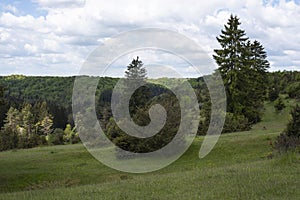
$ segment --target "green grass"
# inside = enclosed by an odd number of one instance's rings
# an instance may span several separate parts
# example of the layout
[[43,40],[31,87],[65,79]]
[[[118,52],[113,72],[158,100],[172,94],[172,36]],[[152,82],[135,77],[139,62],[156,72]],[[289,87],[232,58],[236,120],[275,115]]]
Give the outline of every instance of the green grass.
[[198,155],[203,137],[196,138],[189,150],[178,160],[164,169],[154,172],[140,175],[123,173],[106,167],[93,158],[81,144],[73,145],[46,147],[23,150],[0,152],[0,199],[172,199],[176,198],[181,199],[299,199],[300,195],[300,154],[292,153],[281,156],[275,154],[274,159],[268,159],[267,155],[273,150],[269,144],[284,128],[288,120],[289,106],[295,103],[290,101],[287,108],[281,113],[275,113],[272,104],[266,104],[265,116],[260,124],[255,125],[251,131],[222,135],[212,152],[205,158],[199,160]]

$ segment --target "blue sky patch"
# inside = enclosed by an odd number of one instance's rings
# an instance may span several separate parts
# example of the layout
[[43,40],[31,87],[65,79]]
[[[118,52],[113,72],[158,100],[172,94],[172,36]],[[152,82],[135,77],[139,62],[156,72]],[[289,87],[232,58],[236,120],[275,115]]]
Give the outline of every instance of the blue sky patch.
[[8,8],[7,10],[7,6],[12,6],[16,8],[18,12],[13,14],[18,16],[23,15],[31,15],[34,17],[45,16],[47,15],[47,11],[41,9],[38,4],[33,2],[29,0],[20,0],[16,1],[6,0],[2,0],[0,4],[0,10],[1,12],[6,11],[7,13],[7,11],[11,12]]

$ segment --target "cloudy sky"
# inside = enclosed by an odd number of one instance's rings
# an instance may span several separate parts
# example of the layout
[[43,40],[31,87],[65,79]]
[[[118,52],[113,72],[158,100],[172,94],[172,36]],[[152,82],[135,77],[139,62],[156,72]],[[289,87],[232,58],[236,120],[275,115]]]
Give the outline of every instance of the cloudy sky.
[[[246,32],[248,37],[259,40],[266,49],[271,66],[271,71],[278,70],[300,70],[300,0],[276,0],[272,1],[264,0],[229,0],[225,1],[219,0],[202,1],[196,0],[153,0],[149,1],[135,0],[105,1],[97,0],[0,0],[0,75],[18,74],[33,75],[74,75],[78,73],[83,63],[96,48],[111,37],[123,32],[129,31],[133,29],[151,27],[161,28],[175,31],[192,39],[211,56],[214,48],[220,48],[215,38],[220,32],[231,13],[238,15],[242,23],[242,27]],[[116,61],[117,65],[123,62],[125,67],[133,57],[139,54],[144,63],[157,63],[155,59],[160,59],[160,53],[143,51],[131,53],[120,58],[122,62]],[[185,76],[193,76],[188,67],[179,71]],[[172,67],[177,65],[176,59],[169,59],[167,65]],[[114,76],[122,75],[124,70],[111,70]]]

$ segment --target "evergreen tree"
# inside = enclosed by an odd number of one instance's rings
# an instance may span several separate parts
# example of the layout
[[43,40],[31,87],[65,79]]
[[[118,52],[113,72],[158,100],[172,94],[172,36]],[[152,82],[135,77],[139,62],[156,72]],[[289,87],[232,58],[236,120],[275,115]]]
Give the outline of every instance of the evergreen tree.
[[263,46],[256,40],[255,40],[251,46],[252,54],[253,58],[253,62],[251,68],[255,71],[262,73],[266,73],[267,69],[271,66],[270,65],[267,59],[267,55],[266,51],[265,51]]
[[46,115],[48,116],[45,116],[43,120],[41,122],[42,131],[43,135],[48,136],[52,133],[53,129],[52,130],[53,123],[53,119],[51,115]]
[[286,131],[287,136],[293,136],[299,138],[300,138],[300,106],[298,105],[296,105],[294,109],[291,112],[291,116],[292,118],[290,122],[288,123]]
[[252,56],[250,70],[251,68],[251,76],[250,78],[252,79],[251,84],[252,82],[252,87],[255,88],[255,97],[264,99],[266,94],[267,86],[268,88],[267,70],[270,66],[270,65],[267,59],[267,54],[263,46],[259,42],[255,40],[251,45],[251,54]]
[[26,131],[25,134],[29,137],[33,134],[34,118],[33,114],[32,113],[32,108],[31,104],[26,103],[23,107],[21,111],[22,118],[22,122],[21,127]]
[[136,58],[138,59],[133,59],[133,61],[127,66],[127,70],[125,72],[125,77],[129,79],[134,79],[143,80],[147,78],[147,73],[145,67],[144,68],[143,63],[140,59],[139,61],[139,57]]
[[8,111],[6,115],[7,116],[5,120],[3,121],[5,122],[4,126],[4,130],[11,129],[14,133],[19,134],[20,132],[21,126],[20,128],[22,121],[22,116],[19,110],[18,110],[13,107],[11,107]]
[[221,49],[214,50],[215,54],[213,57],[218,65],[220,65],[218,69],[223,79],[227,95],[227,111],[240,114],[242,110],[241,101],[245,96],[243,88],[246,74],[244,68],[245,68],[243,55],[245,43],[248,39],[246,35],[245,31],[240,29],[239,26],[241,24],[238,17],[231,15],[228,21],[227,25],[224,25],[224,30],[221,31],[222,34],[217,38],[217,40],[221,46]]
[[262,45],[257,41],[251,43],[246,35],[245,31],[239,28],[240,23],[238,17],[231,15],[227,24],[221,32],[221,35],[217,39],[221,46],[221,49],[216,49],[213,57],[219,66],[218,69],[223,79],[227,97],[227,112],[233,113],[235,117],[244,115],[251,124],[260,121],[260,118],[266,93],[267,85],[267,76],[266,71],[269,67],[269,64],[266,53]]
[[47,116],[49,116],[48,106],[46,102],[44,100],[43,102],[39,103],[41,102],[36,103],[33,107],[33,111],[34,115],[38,118],[35,120],[39,121],[41,121]]
[[[147,78],[147,73],[146,69],[143,65],[143,63],[138,57],[135,59],[127,66],[127,70],[125,72],[125,78],[129,79],[129,82],[126,82],[128,85],[125,86],[124,90],[125,92],[127,87],[130,90],[130,88],[136,87],[135,86],[136,82],[130,82],[130,80],[132,80],[144,82]],[[135,91],[130,100],[129,105],[129,109],[132,116],[137,112],[137,110],[145,106],[149,99],[151,94],[150,89],[146,86],[142,86]]]
[[244,86],[246,97],[242,103],[244,107],[242,112],[248,119],[251,123],[255,123],[260,121],[263,108],[263,104],[266,97],[266,93],[268,86],[268,82],[267,71],[266,71],[269,67],[269,63],[266,58],[267,56],[263,46],[259,42],[255,40],[252,44],[249,40],[245,45],[243,55],[244,63],[244,67],[247,71],[243,72],[247,74],[246,78],[244,81]]
[[20,118],[20,112],[16,109],[12,107],[8,110],[6,118],[4,121],[5,122],[4,126],[0,131],[0,151],[16,148],[18,144],[18,134]]
[[280,153],[285,152],[291,150],[293,151],[294,150],[298,147],[300,147],[300,106],[298,105],[296,105],[294,109],[291,112],[291,119],[287,126],[286,130],[280,134],[277,138],[275,145],[275,147]]
[[[47,133],[45,133],[45,128],[44,126],[46,121],[52,120],[53,121],[53,117],[49,114],[47,104],[44,100],[44,102],[39,102],[35,104],[34,105],[32,108],[32,112],[34,116],[35,126],[35,133],[38,135],[43,135],[45,136],[49,134]],[[51,123],[51,127],[53,123],[54,122],[52,122]]]

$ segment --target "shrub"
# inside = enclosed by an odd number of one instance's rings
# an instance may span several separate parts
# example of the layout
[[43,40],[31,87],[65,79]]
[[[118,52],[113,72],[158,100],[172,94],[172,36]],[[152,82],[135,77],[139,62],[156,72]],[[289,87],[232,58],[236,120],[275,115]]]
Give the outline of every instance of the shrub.
[[296,106],[291,112],[291,114],[292,118],[288,124],[286,129],[281,135],[277,137],[277,140],[275,144],[275,148],[281,153],[281,152],[285,152],[291,150],[295,150],[299,145],[300,147],[300,106],[296,105]]
[[293,136],[289,136],[285,133],[281,133],[277,138],[276,142],[275,143],[275,148],[279,153],[283,153],[288,151],[292,151],[296,149],[300,144],[300,139],[297,137]]
[[226,114],[225,123],[223,129],[223,133],[234,132],[250,130],[251,127],[249,123],[247,118],[245,116],[241,115],[236,115],[232,113],[228,113]]
[[280,97],[275,101],[274,108],[275,108],[277,112],[281,111],[286,107],[284,103]]
[[63,144],[63,140],[64,132],[62,129],[58,128],[56,128],[53,133],[49,134],[48,139],[48,144],[51,145],[58,145]]
[[296,105],[294,109],[291,111],[291,115],[292,119],[291,120],[288,124],[286,130],[286,134],[289,136],[294,136],[299,138],[300,136],[300,106],[298,105]]
[[17,135],[12,129],[8,128],[0,130],[0,151],[3,151],[11,149],[17,148],[17,146],[18,140]]
[[70,124],[67,124],[65,129],[64,132],[63,139],[64,143],[69,144],[67,143],[72,144],[74,144],[80,142],[80,139],[78,134],[75,129],[74,127],[73,130]]

